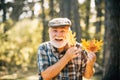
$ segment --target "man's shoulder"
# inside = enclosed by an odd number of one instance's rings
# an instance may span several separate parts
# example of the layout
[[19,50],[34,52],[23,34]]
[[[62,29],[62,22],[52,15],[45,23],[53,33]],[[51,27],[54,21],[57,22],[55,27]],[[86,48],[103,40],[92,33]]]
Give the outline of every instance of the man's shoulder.
[[41,44],[39,46],[47,45],[51,42],[48,41],[46,42],[39,43]]
[[41,49],[46,49],[50,47],[50,42],[48,41],[46,42],[44,42],[40,44],[38,48]]

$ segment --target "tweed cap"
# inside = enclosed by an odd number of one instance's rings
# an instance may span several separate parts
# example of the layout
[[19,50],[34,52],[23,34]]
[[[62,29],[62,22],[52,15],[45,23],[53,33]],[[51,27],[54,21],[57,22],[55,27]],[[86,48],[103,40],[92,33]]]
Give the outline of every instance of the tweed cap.
[[53,27],[66,26],[71,26],[71,21],[67,18],[55,18],[51,20],[50,20],[48,24],[49,27]]

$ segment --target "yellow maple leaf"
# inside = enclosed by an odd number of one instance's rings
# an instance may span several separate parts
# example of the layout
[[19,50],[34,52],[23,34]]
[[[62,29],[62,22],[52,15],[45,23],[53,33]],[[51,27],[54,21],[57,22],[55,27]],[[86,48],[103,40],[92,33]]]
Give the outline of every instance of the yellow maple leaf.
[[100,41],[96,40],[95,39],[86,41],[85,39],[81,39],[82,43],[81,41],[82,45],[82,48],[87,51],[90,52],[95,52],[95,53],[99,51],[99,49],[100,51],[103,44],[103,41],[101,39]]
[[76,37],[75,39],[76,33],[74,32],[73,34],[71,30],[69,30],[67,38],[68,40],[68,45],[71,46],[75,46],[76,42]]

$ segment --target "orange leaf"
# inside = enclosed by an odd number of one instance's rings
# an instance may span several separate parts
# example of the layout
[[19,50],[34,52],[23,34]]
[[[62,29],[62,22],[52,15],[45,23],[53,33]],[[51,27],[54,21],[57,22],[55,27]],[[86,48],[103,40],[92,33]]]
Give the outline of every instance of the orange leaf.
[[81,41],[83,49],[89,52],[95,52],[95,53],[99,51],[99,49],[100,51],[103,44],[103,41],[101,39],[100,41],[96,40],[95,39],[86,41],[85,39],[81,39],[82,43]]

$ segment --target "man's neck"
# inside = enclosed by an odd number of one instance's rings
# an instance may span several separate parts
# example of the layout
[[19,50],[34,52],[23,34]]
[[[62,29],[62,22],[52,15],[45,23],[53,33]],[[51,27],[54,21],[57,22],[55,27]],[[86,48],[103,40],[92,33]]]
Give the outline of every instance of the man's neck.
[[57,48],[60,53],[68,49],[68,45],[65,46],[61,48]]

